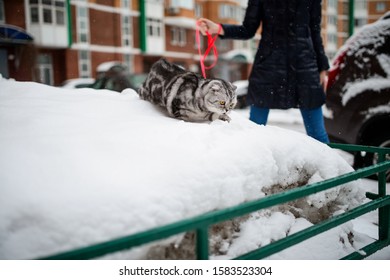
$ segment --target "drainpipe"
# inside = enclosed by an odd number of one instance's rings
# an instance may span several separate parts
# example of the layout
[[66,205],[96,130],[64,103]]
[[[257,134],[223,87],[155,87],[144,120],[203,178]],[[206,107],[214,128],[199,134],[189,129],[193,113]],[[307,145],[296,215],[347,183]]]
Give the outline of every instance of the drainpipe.
[[354,32],[354,0],[349,0],[349,30],[348,29],[349,33],[349,37],[350,35],[351,37]]
[[68,25],[67,23],[68,29],[68,47],[71,48],[73,42],[72,33],[72,22],[71,9],[70,0],[67,0],[66,3],[67,13],[67,17]]
[[145,53],[147,49],[146,38],[146,9],[145,0],[139,0],[139,5],[140,15],[139,19],[140,37],[140,48],[142,53]]

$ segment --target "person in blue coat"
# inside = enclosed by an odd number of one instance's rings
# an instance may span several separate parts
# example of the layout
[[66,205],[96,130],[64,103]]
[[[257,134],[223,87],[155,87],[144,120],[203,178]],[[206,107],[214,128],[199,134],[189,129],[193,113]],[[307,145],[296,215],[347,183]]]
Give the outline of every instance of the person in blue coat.
[[270,109],[278,109],[299,108],[303,118],[306,131],[308,135],[324,143],[330,142],[325,129],[321,107],[325,102],[325,88],[329,63],[324,51],[321,35],[321,0],[249,0],[246,10],[245,17],[241,25],[223,24],[221,30],[218,24],[208,19],[202,18],[197,21],[202,34],[206,36],[206,31],[216,35],[220,29],[219,36],[223,39],[236,39],[243,40],[253,38],[261,23],[262,27],[261,40],[253,64],[252,70],[249,77],[249,83],[247,101],[250,106],[250,119],[256,123],[266,125]]

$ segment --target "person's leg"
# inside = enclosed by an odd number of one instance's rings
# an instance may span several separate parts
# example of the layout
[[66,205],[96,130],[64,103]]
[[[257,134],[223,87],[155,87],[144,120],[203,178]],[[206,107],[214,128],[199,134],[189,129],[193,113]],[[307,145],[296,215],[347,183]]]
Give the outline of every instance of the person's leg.
[[269,109],[267,108],[260,108],[253,105],[252,105],[250,109],[250,120],[260,125],[266,125],[268,117],[269,111]]
[[324,143],[329,143],[329,139],[327,133],[325,129],[324,121],[321,107],[313,109],[300,109],[303,119],[306,131],[308,135]]

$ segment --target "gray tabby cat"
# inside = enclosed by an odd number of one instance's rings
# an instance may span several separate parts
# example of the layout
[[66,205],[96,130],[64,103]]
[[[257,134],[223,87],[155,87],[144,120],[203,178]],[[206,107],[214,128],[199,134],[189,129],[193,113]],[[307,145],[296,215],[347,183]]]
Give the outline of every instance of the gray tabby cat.
[[230,83],[220,79],[205,79],[195,73],[187,71],[177,65],[170,63],[164,59],[159,59],[152,67],[145,81],[138,91],[139,95],[141,99],[150,101],[152,103],[166,108],[170,116],[187,121],[213,121],[217,119],[225,121],[230,121],[230,117],[226,114],[236,105],[237,101],[235,91],[236,87]]

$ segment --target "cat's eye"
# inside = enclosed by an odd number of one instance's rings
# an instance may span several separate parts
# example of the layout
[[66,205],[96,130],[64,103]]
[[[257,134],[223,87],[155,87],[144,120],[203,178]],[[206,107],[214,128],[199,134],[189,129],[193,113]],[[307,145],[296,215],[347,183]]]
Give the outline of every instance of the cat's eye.
[[224,101],[219,101],[220,106],[221,105],[225,105],[227,103]]

